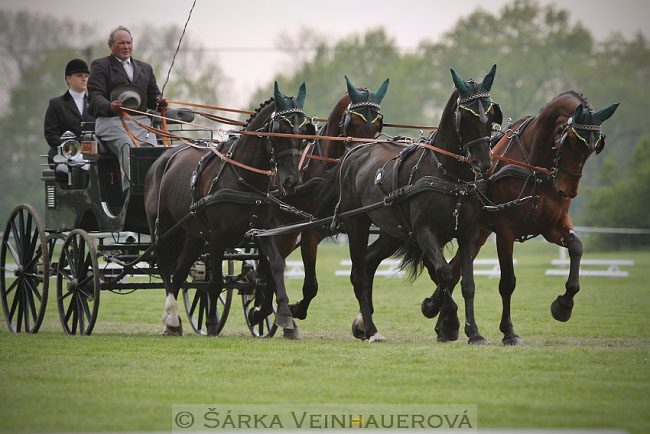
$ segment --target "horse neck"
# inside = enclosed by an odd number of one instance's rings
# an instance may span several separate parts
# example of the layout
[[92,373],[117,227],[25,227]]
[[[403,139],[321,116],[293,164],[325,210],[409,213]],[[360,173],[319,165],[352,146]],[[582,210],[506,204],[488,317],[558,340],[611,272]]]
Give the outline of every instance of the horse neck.
[[[455,102],[458,97],[458,91],[454,90],[443,111],[436,135],[433,142],[434,146],[454,154],[463,155],[459,138],[454,125],[454,116]],[[464,180],[474,180],[474,175],[469,164],[459,161],[455,158],[440,153],[436,153],[437,157],[446,169],[448,173]],[[435,167],[436,172],[440,172],[439,168]]]
[[[335,106],[328,117],[327,124],[324,135],[334,137],[340,137],[343,133],[343,129],[341,125],[347,108],[351,102],[349,95],[345,94]],[[322,140],[321,143],[321,151],[323,156],[331,158],[340,158],[345,152],[345,143],[341,141]]]
[[[236,161],[256,169],[267,170],[271,169],[271,157],[267,147],[268,138],[254,135],[243,135],[238,138],[232,158]],[[274,107],[273,101],[262,108],[249,122],[243,131],[255,131],[264,127],[271,117]],[[247,182],[253,185],[266,188],[263,184],[267,182],[267,177],[242,168],[238,170],[241,177]],[[224,151],[229,151],[229,149],[224,149]]]
[[522,145],[530,159],[531,164],[538,165],[544,167],[552,167],[554,163],[555,153],[554,151],[557,128],[566,123],[579,101],[567,94],[566,97],[559,97],[547,104],[538,114],[535,120],[524,131],[522,135]]

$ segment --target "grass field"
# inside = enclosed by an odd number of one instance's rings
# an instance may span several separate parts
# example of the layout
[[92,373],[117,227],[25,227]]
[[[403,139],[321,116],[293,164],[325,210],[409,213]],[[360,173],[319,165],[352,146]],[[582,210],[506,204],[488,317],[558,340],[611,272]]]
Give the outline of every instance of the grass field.
[[[623,428],[632,433],[650,433],[650,251],[596,252],[586,250],[585,257],[635,259],[635,265],[626,279],[583,278],[571,321],[559,324],[550,315],[550,304],[564,289],[564,278],[543,275],[557,253],[557,247],[535,240],[516,246],[518,286],[513,299],[513,323],[525,346],[503,348],[498,327],[501,309],[497,278],[477,277],[476,311],[479,328],[490,344],[482,347],[468,346],[463,335],[457,344],[437,344],[433,322],[420,314],[420,301],[434,290],[424,274],[414,282],[377,277],[375,288],[375,322],[388,341],[380,345],[357,341],[351,336],[350,327],[358,306],[347,278],[333,276],[340,260],[347,257],[347,246],[321,245],[318,268],[321,289],[305,321],[300,322],[303,341],[284,341],[280,336],[267,340],[252,339],[245,325],[239,297],[234,297],[230,316],[220,338],[206,338],[190,334],[189,325],[183,338],[160,337],[164,292],[156,290],[140,291],[124,297],[103,291],[98,322],[91,337],[68,337],[62,333],[52,293],[44,323],[38,335],[10,334],[5,327],[0,332],[0,428],[1,432],[166,431],[171,429],[171,404],[248,403],[344,403],[478,404],[478,427],[554,427]],[[302,281],[287,280],[291,300],[298,300]],[[494,246],[488,244],[480,257],[496,257]],[[456,292],[461,322],[464,316],[461,295]]]

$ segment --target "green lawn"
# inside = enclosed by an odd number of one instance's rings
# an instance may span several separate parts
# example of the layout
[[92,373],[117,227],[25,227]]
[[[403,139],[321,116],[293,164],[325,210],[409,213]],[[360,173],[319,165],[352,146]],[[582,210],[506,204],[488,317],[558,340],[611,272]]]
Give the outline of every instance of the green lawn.
[[[425,274],[410,285],[405,279],[375,279],[375,323],[388,342],[373,345],[353,339],[349,329],[358,307],[348,278],[333,276],[340,260],[347,257],[347,246],[321,245],[318,268],[321,289],[306,320],[300,323],[303,341],[285,341],[279,336],[269,340],[253,340],[245,326],[239,297],[234,297],[230,316],[220,338],[206,338],[190,334],[188,323],[183,338],[161,338],[164,292],[156,290],[142,291],[123,297],[103,291],[97,325],[91,337],[65,337],[58,322],[53,289],[44,323],[38,335],[10,334],[5,327],[0,332],[0,364],[4,378],[0,383],[0,430],[4,432],[141,431],[170,431],[172,404],[247,403],[339,403],[477,404],[479,427],[556,427],[623,428],[633,433],[650,433],[650,371],[648,363],[650,344],[650,251],[585,252],[585,257],[635,259],[628,279],[583,278],[571,321],[559,324],[550,315],[550,304],[564,289],[564,278],[543,275],[558,249],[536,240],[516,246],[518,287],[513,298],[513,324],[526,346],[513,348],[501,346],[501,334],[498,329],[501,307],[497,280],[478,276],[476,303],[477,324],[490,345],[479,347],[468,346],[463,334],[457,344],[438,344],[435,340],[434,323],[420,314],[420,301],[434,290]],[[302,281],[287,280],[291,300],[298,300]],[[489,243],[480,257],[496,257],[494,246]],[[455,296],[462,322],[464,311],[460,291]]]

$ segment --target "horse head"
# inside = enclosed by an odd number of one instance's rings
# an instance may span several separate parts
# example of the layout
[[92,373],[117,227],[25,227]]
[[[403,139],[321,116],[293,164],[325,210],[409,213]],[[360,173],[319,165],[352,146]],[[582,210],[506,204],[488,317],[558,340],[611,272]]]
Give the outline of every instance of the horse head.
[[605,147],[605,135],[601,133],[601,124],[613,115],[619,104],[613,104],[596,112],[586,102],[577,105],[569,119],[556,127],[554,153],[554,187],[559,194],[564,197],[574,198],[577,194],[579,181],[586,161],[592,153],[599,154]]
[[[275,109],[272,115],[269,128],[271,133],[276,133],[296,135],[315,135],[315,128],[310,118],[306,116],[303,110],[306,96],[306,87],[304,81],[300,87],[296,97],[288,97],[280,92],[276,80],[274,90],[274,99]],[[301,137],[270,137],[268,144],[268,150],[271,156],[272,165],[277,169],[278,182],[281,189],[284,193],[293,193],[297,185],[300,184],[301,178],[298,167],[300,152],[303,141]]]
[[380,105],[386,93],[389,83],[388,78],[381,84],[377,91],[373,92],[366,88],[358,88],[353,85],[348,77],[345,76],[348,90],[348,94],[351,101],[341,121],[341,127],[342,135],[346,137],[369,138],[374,138],[382,131],[383,123],[383,116],[380,112]]
[[465,81],[451,68],[451,73],[458,95],[455,105],[453,120],[461,151],[469,158],[471,167],[474,172],[481,175],[487,173],[491,165],[491,157],[490,140],[493,123],[502,124],[502,113],[499,105],[492,101],[490,93],[496,70],[496,64],[491,69],[480,84],[472,80]]

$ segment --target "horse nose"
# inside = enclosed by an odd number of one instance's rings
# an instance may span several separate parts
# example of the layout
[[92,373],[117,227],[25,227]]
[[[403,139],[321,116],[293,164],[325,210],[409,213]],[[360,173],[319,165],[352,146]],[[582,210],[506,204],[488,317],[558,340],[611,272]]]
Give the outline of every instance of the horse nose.
[[283,185],[284,189],[285,190],[287,194],[291,194],[295,192],[296,186],[297,185],[296,181],[293,177],[289,177],[284,181]]
[[471,163],[472,170],[476,173],[480,175],[485,175],[489,170],[491,166],[491,161],[481,161],[473,160]]

